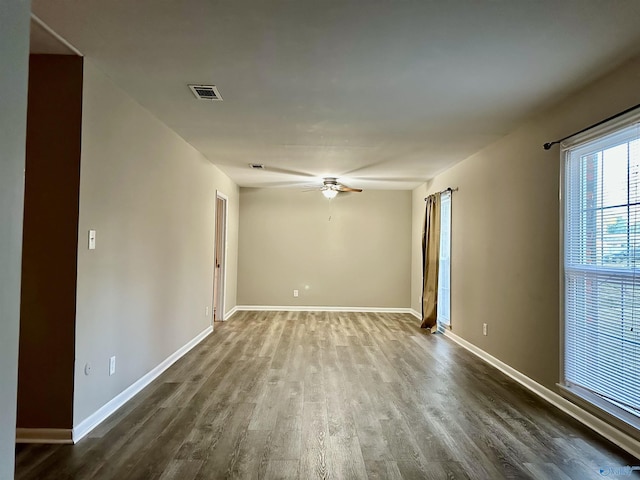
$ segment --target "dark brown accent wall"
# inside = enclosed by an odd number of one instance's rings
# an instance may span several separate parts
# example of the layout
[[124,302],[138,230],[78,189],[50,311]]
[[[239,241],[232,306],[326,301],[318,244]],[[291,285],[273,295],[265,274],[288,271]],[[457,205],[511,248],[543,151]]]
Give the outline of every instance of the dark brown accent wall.
[[25,191],[18,385],[17,427],[22,428],[47,428],[70,429],[73,425],[73,396],[74,374],[79,194],[82,115],[83,61],[82,57],[61,55],[31,55],[29,66]]

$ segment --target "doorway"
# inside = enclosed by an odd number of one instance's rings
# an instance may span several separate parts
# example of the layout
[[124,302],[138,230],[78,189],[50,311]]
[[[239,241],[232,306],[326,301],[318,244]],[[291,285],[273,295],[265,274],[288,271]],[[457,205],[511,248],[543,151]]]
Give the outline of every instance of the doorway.
[[226,240],[228,205],[228,197],[217,190],[216,195],[215,219],[214,268],[214,286],[213,321],[224,321],[225,311],[224,302],[226,278]]

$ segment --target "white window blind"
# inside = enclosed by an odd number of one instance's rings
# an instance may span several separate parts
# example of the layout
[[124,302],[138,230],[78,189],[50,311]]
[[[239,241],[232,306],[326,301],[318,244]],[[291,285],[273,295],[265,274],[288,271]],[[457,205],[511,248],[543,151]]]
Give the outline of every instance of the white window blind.
[[445,192],[441,194],[441,219],[440,242],[438,285],[437,314],[437,320],[439,324],[448,326],[450,323],[450,273],[451,229],[451,192]]
[[637,122],[565,150],[564,222],[564,382],[569,388],[576,386],[587,390],[605,402],[640,416],[640,291],[637,272],[640,264],[640,126]]

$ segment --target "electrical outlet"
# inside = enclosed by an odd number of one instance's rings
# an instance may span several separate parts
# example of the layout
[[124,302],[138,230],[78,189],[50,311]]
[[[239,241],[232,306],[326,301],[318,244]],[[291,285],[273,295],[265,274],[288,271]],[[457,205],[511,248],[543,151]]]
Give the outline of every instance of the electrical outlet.
[[209,306],[206,306],[205,309],[205,316],[208,316],[209,314]]
[[109,374],[110,376],[115,374],[116,368],[116,358],[117,357],[113,356],[111,358],[110,356],[109,367]]
[[488,325],[487,323],[483,323],[482,332],[483,330],[483,335],[486,336],[488,335]]
[[294,297],[298,297],[299,295],[299,290],[295,289],[293,291],[293,295]]

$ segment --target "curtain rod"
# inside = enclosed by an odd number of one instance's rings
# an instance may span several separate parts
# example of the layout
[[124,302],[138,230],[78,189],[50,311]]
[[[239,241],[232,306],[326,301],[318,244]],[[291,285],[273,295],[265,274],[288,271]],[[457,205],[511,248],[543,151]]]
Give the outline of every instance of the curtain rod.
[[623,111],[609,117],[596,123],[581,130],[556,141],[546,143],[542,146],[545,150],[549,150],[552,146],[560,143],[574,136],[578,135],[612,120],[639,108],[640,108],[640,103]]
[[[440,194],[447,192],[454,192],[458,191],[458,187],[453,188],[451,187],[447,187],[447,188],[439,192],[435,192],[438,193],[442,193]],[[424,200],[425,201],[429,198],[427,197],[425,197]]]

